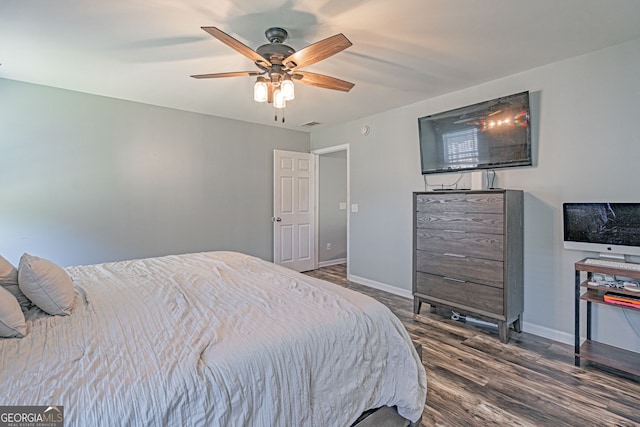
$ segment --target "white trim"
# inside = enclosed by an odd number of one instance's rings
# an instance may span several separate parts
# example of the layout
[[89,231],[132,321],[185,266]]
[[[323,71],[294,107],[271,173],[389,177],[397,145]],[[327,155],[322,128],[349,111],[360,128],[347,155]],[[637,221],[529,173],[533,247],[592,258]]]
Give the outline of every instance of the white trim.
[[[574,345],[574,334],[564,332],[538,325],[522,321],[522,330],[525,332],[565,344]],[[409,299],[413,300],[413,295],[411,291],[354,275],[348,275],[347,278],[350,281],[376,289],[391,293]],[[583,341],[585,337],[581,337],[581,341]]]
[[[311,151],[315,158],[315,226],[315,239],[317,246],[319,243],[319,214],[318,210],[320,193],[319,186],[320,177],[319,156],[323,154],[327,154],[342,151],[346,151],[346,159],[347,167],[346,176],[347,195],[346,199],[347,209],[346,213],[347,215],[347,253],[345,262],[347,263],[347,277],[349,277],[350,269],[350,264],[348,261],[350,257],[350,208],[351,204],[350,199],[350,184],[351,180],[350,173],[350,146],[348,143],[335,146],[318,149]],[[319,252],[318,247],[315,252],[315,265],[320,266],[318,260]]]
[[340,145],[334,146],[313,150],[310,152],[313,154],[319,155],[332,153],[340,151],[348,151],[349,149],[349,144],[344,144]]
[[574,334],[564,332],[538,325],[529,323],[522,323],[522,330],[525,332],[555,341],[566,344],[575,345]]
[[390,285],[353,275],[347,275],[347,280],[370,287],[376,289],[391,293],[405,298],[413,300],[413,296],[412,291],[400,288]]
[[331,260],[319,262],[318,264],[318,268],[326,267],[334,265],[344,264],[348,262],[346,258],[341,258],[339,259]]

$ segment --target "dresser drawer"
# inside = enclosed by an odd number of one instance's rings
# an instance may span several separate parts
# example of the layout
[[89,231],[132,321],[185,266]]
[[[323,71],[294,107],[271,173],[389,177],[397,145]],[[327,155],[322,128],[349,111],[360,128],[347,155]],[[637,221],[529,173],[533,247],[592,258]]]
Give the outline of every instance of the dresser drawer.
[[504,234],[504,229],[503,214],[461,213],[446,212],[438,213],[416,212],[416,228],[419,229],[423,228],[441,230],[464,232],[476,232],[492,234]]
[[432,194],[420,194],[416,196],[416,206],[418,211],[428,211],[432,213],[456,212],[457,213],[486,213],[503,214],[504,210],[504,195],[500,193],[495,194],[487,193],[468,194],[452,193],[436,193]]
[[416,278],[416,294],[420,295],[424,295],[426,299],[433,298],[439,300],[434,302],[441,302],[454,308],[458,307],[481,311],[498,315],[504,315],[503,293],[501,289],[470,282],[461,282],[447,279],[443,277],[418,272]]
[[434,252],[459,254],[471,257],[481,258],[499,261],[503,261],[504,239],[503,234],[494,234],[463,232],[456,232],[449,230],[441,230],[420,228],[416,230],[416,249]]
[[419,272],[428,273],[487,285],[492,287],[503,288],[503,262],[462,256],[458,254],[448,253],[439,253],[435,252],[418,250],[416,253],[416,270]]

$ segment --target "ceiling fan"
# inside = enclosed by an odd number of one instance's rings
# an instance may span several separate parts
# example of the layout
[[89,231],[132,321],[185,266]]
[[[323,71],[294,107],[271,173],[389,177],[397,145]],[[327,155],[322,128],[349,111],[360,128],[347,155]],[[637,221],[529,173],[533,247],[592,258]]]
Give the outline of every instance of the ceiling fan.
[[269,43],[261,46],[254,50],[219,29],[215,27],[202,27],[203,30],[254,62],[260,71],[245,71],[192,75],[191,77],[198,79],[249,76],[257,76],[257,80],[254,86],[254,99],[259,102],[273,103],[276,108],[284,108],[287,100],[292,100],[294,96],[293,80],[312,86],[348,92],[355,84],[325,75],[299,70],[313,64],[334,55],[353,45],[343,34],[338,34],[310,45],[296,52],[292,47],[283,44],[289,35],[285,29],[277,27],[273,27],[266,30],[265,35]]

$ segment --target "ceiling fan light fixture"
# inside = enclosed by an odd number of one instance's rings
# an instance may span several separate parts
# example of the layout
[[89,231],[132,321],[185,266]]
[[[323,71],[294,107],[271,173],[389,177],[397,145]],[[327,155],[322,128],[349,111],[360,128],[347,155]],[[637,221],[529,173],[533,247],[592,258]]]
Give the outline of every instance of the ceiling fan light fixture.
[[294,99],[295,97],[295,91],[293,82],[288,74],[286,74],[285,77],[281,83],[280,89],[282,92],[283,96],[286,101],[290,101]]
[[273,104],[275,108],[281,109],[286,107],[286,100],[284,97],[283,91],[279,88],[274,91],[273,96]]
[[267,102],[268,98],[268,88],[266,80],[262,77],[258,77],[254,85],[254,100],[257,102]]

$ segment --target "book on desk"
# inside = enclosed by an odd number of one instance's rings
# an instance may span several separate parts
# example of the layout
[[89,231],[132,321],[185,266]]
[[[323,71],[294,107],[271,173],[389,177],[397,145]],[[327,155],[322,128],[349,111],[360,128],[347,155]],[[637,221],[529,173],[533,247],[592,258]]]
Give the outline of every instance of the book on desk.
[[603,297],[604,301],[609,302],[607,303],[622,305],[636,308],[640,309],[640,298],[632,296],[610,292],[607,292]]

